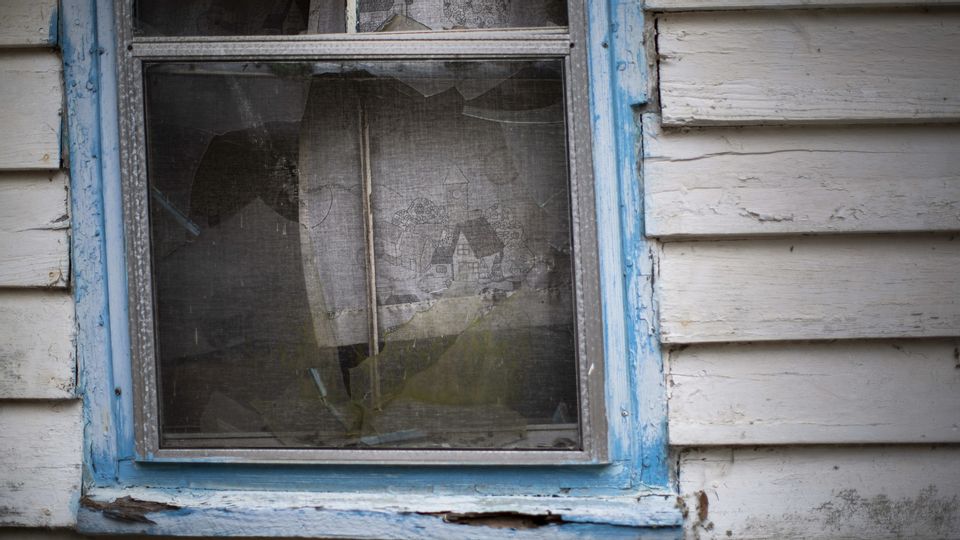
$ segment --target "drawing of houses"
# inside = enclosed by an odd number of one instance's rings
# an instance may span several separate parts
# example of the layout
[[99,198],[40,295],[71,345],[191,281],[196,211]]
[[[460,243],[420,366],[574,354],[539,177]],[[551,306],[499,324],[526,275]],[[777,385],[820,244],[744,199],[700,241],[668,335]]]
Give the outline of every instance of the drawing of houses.
[[452,246],[452,272],[454,281],[459,281],[485,283],[494,279],[493,272],[495,265],[502,256],[504,245],[493,228],[485,218],[480,217],[458,224],[453,235],[454,242]]

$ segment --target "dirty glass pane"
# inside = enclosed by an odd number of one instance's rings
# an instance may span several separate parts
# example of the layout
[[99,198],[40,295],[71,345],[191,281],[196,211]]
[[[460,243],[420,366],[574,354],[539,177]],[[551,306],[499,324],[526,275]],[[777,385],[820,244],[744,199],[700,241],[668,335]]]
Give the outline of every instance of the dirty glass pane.
[[326,33],[343,33],[346,29],[344,0],[134,0],[134,28],[138,36],[202,36],[287,35]]
[[161,447],[272,448],[580,449],[570,218],[562,75],[560,61],[425,61],[342,63],[156,63],[145,68],[146,122],[161,419]]
[[567,11],[566,0],[358,0],[358,28],[359,32],[478,29],[567,26]]

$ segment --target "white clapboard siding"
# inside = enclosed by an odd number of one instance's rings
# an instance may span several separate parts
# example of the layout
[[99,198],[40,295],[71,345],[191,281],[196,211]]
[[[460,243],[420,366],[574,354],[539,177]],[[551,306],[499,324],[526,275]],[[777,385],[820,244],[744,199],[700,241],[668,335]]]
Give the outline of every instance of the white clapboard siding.
[[669,428],[671,444],[691,446],[761,444],[814,444],[960,442],[960,358],[960,339],[938,340],[872,341],[837,341],[826,343],[777,343],[722,345],[705,344],[679,348],[670,353],[669,382],[670,393]]
[[644,115],[644,190],[647,234],[660,237],[816,233],[940,231],[960,230],[960,125],[825,127],[780,128],[776,127],[661,129],[656,115]]
[[67,291],[61,291],[0,289],[0,386],[0,399],[70,398],[74,396],[76,369],[73,339],[75,332],[73,298]]
[[0,51],[0,117],[3,121],[0,125],[0,169],[57,169],[60,164],[60,143],[61,123],[60,116],[62,105],[61,63],[59,54],[54,50],[33,49]]
[[0,47],[14,47],[55,45],[57,30],[57,0],[1,0],[0,5]]
[[66,175],[58,171],[43,172],[0,172],[0,287],[65,287],[69,281],[69,243],[67,230],[69,226],[68,205],[66,187]]
[[679,13],[663,15],[659,21],[660,82],[663,120],[667,125],[689,125],[869,121],[923,122],[960,120],[960,11],[856,11],[786,11]]
[[21,171],[9,172],[0,172],[0,231],[15,232],[30,229],[65,229],[69,227],[67,182],[67,175],[62,171],[37,171],[33,172]]
[[901,446],[897,447],[799,447],[686,450],[679,455],[679,483],[686,514],[687,537],[706,539],[825,539],[960,538],[960,447]]
[[66,230],[26,230],[13,233],[0,231],[0,287],[44,287],[63,288],[69,285],[69,238]]
[[958,0],[646,0],[644,4],[645,8],[652,11],[696,11],[742,9],[829,8],[880,7],[931,6],[947,6],[958,5]]
[[817,237],[664,243],[657,282],[662,340],[668,343],[809,339],[960,336],[960,237],[940,235],[900,235],[892,236]]
[[75,525],[75,515],[80,494],[82,449],[82,418],[81,403],[76,400],[53,402],[34,401],[26,402],[0,401],[0,507],[0,526],[49,527],[67,527]]

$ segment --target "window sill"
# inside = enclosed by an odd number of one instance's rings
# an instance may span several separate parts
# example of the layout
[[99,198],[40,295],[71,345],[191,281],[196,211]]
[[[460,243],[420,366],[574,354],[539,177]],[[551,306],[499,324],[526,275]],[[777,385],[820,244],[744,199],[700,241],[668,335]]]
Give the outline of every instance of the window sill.
[[150,488],[100,488],[89,491],[80,504],[77,530],[84,534],[129,534],[201,536],[313,537],[370,539],[393,538],[580,538],[584,537],[623,538],[679,538],[682,519],[674,494],[662,493],[647,494],[637,497],[509,497],[390,494],[351,494],[295,492],[175,490]]

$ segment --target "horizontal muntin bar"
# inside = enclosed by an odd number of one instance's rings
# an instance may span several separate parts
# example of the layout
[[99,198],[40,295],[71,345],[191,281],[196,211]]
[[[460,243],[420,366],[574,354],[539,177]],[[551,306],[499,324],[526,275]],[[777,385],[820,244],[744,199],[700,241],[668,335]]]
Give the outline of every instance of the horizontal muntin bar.
[[439,41],[474,40],[544,40],[569,39],[568,27],[543,27],[517,28],[444,30],[388,32],[333,33],[321,34],[275,35],[187,36],[132,36],[129,42],[134,43],[210,42],[267,42],[340,41],[422,41],[426,40]]
[[511,57],[558,57],[568,55],[572,44],[567,38],[546,40],[401,40],[397,41],[369,40],[253,41],[187,41],[135,42],[130,45],[130,55],[140,59],[295,59],[423,58]]
[[191,462],[240,463],[299,463],[316,465],[333,464],[378,465],[441,465],[445,466],[482,465],[598,465],[606,463],[589,450],[516,450],[412,449],[408,450],[388,449],[298,449],[252,448],[247,449],[225,448],[207,449],[193,448],[161,449],[153,451],[148,458],[136,461],[151,463]]

